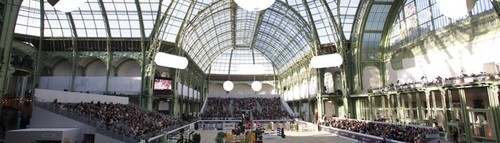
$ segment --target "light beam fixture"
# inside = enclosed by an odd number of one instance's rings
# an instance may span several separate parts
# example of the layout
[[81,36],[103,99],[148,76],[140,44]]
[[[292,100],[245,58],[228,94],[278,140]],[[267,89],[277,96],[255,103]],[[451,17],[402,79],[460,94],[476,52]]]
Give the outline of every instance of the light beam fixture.
[[188,63],[188,62],[187,58],[170,54],[169,54],[162,52],[158,52],[155,56],[154,62],[158,65],[165,67],[167,67],[179,69],[184,69],[187,67]]
[[46,0],[50,3],[49,4],[53,6],[56,10],[61,11],[66,13],[69,12],[76,10],[83,4],[88,0]]
[[476,0],[436,0],[436,2],[441,13],[447,17],[452,18],[459,18],[463,16],[468,15],[468,12],[470,12],[474,6],[476,2]]
[[231,91],[234,87],[234,86],[233,82],[232,82],[228,80],[224,82],[223,85],[224,90],[229,91]]
[[333,54],[332,54],[316,56],[311,59],[310,66],[314,68],[322,68],[333,67],[337,67],[341,65],[342,65],[343,61],[341,54],[335,53]]
[[261,90],[262,88],[262,83],[258,81],[253,81],[251,85],[251,87],[255,92],[256,90],[256,92]]
[[276,1],[274,0],[234,0],[235,3],[242,8],[249,11],[260,11],[268,8]]

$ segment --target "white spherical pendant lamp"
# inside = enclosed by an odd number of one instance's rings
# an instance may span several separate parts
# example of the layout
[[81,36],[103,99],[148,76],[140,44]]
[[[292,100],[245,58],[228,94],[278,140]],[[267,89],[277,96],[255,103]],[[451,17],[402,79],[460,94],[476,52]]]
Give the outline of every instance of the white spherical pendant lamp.
[[83,4],[88,0],[47,0],[56,10],[64,12],[70,12],[76,10]]
[[260,91],[262,88],[262,83],[258,81],[253,81],[251,85],[251,88],[255,91]]
[[246,10],[251,11],[260,11],[268,8],[276,1],[274,0],[234,0],[237,5]]
[[474,6],[476,2],[476,0],[436,0],[436,2],[438,6],[440,12],[447,17],[452,18],[460,18],[460,17],[468,15],[468,12],[470,12]]
[[234,86],[233,82],[229,81],[225,81],[223,84],[223,87],[225,91],[231,91],[234,87]]

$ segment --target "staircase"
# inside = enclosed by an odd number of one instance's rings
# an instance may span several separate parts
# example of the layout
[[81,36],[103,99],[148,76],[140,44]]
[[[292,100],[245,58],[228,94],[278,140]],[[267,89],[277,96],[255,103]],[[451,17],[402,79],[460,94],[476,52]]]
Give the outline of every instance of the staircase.
[[205,108],[207,105],[208,97],[206,97],[203,102],[204,102],[200,111],[200,115],[202,113],[204,113]]
[[293,119],[296,115],[295,114],[286,101],[282,98],[280,98],[281,102],[281,107],[286,109],[286,110]]

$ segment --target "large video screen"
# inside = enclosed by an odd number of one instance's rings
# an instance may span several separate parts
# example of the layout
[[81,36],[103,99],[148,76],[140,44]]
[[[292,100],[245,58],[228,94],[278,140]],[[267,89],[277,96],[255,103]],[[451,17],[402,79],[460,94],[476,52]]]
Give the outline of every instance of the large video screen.
[[170,79],[154,79],[154,90],[172,90],[172,80]]

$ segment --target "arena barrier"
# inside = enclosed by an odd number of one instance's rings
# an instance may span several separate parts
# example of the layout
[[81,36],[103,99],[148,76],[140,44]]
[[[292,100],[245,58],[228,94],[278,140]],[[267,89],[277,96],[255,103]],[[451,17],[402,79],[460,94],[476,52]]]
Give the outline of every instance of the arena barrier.
[[[198,126],[200,130],[230,130],[234,129],[239,122],[241,122],[241,120],[201,120],[199,121],[198,122]],[[267,130],[274,130],[279,127],[282,127],[286,129],[284,130],[290,130],[291,128],[291,124],[293,124],[293,120],[253,120],[254,124],[250,125],[246,125],[246,126],[250,126],[253,130],[257,127],[261,127],[266,129]]]
[[[184,128],[185,132],[184,137],[187,138],[189,133],[195,129],[195,124],[197,124],[198,130],[222,130],[229,131],[235,128],[235,126],[242,120],[200,120],[180,127],[148,139],[149,143],[160,143],[165,140],[170,141],[176,141],[178,135],[179,137],[179,131]],[[283,127],[286,130],[291,130],[291,127],[294,121],[290,119],[291,120],[253,120],[254,125],[252,129],[258,126],[265,128],[267,130],[275,131],[279,128]],[[144,143],[147,141],[142,141],[139,143]],[[268,125],[271,124],[272,126]]]

